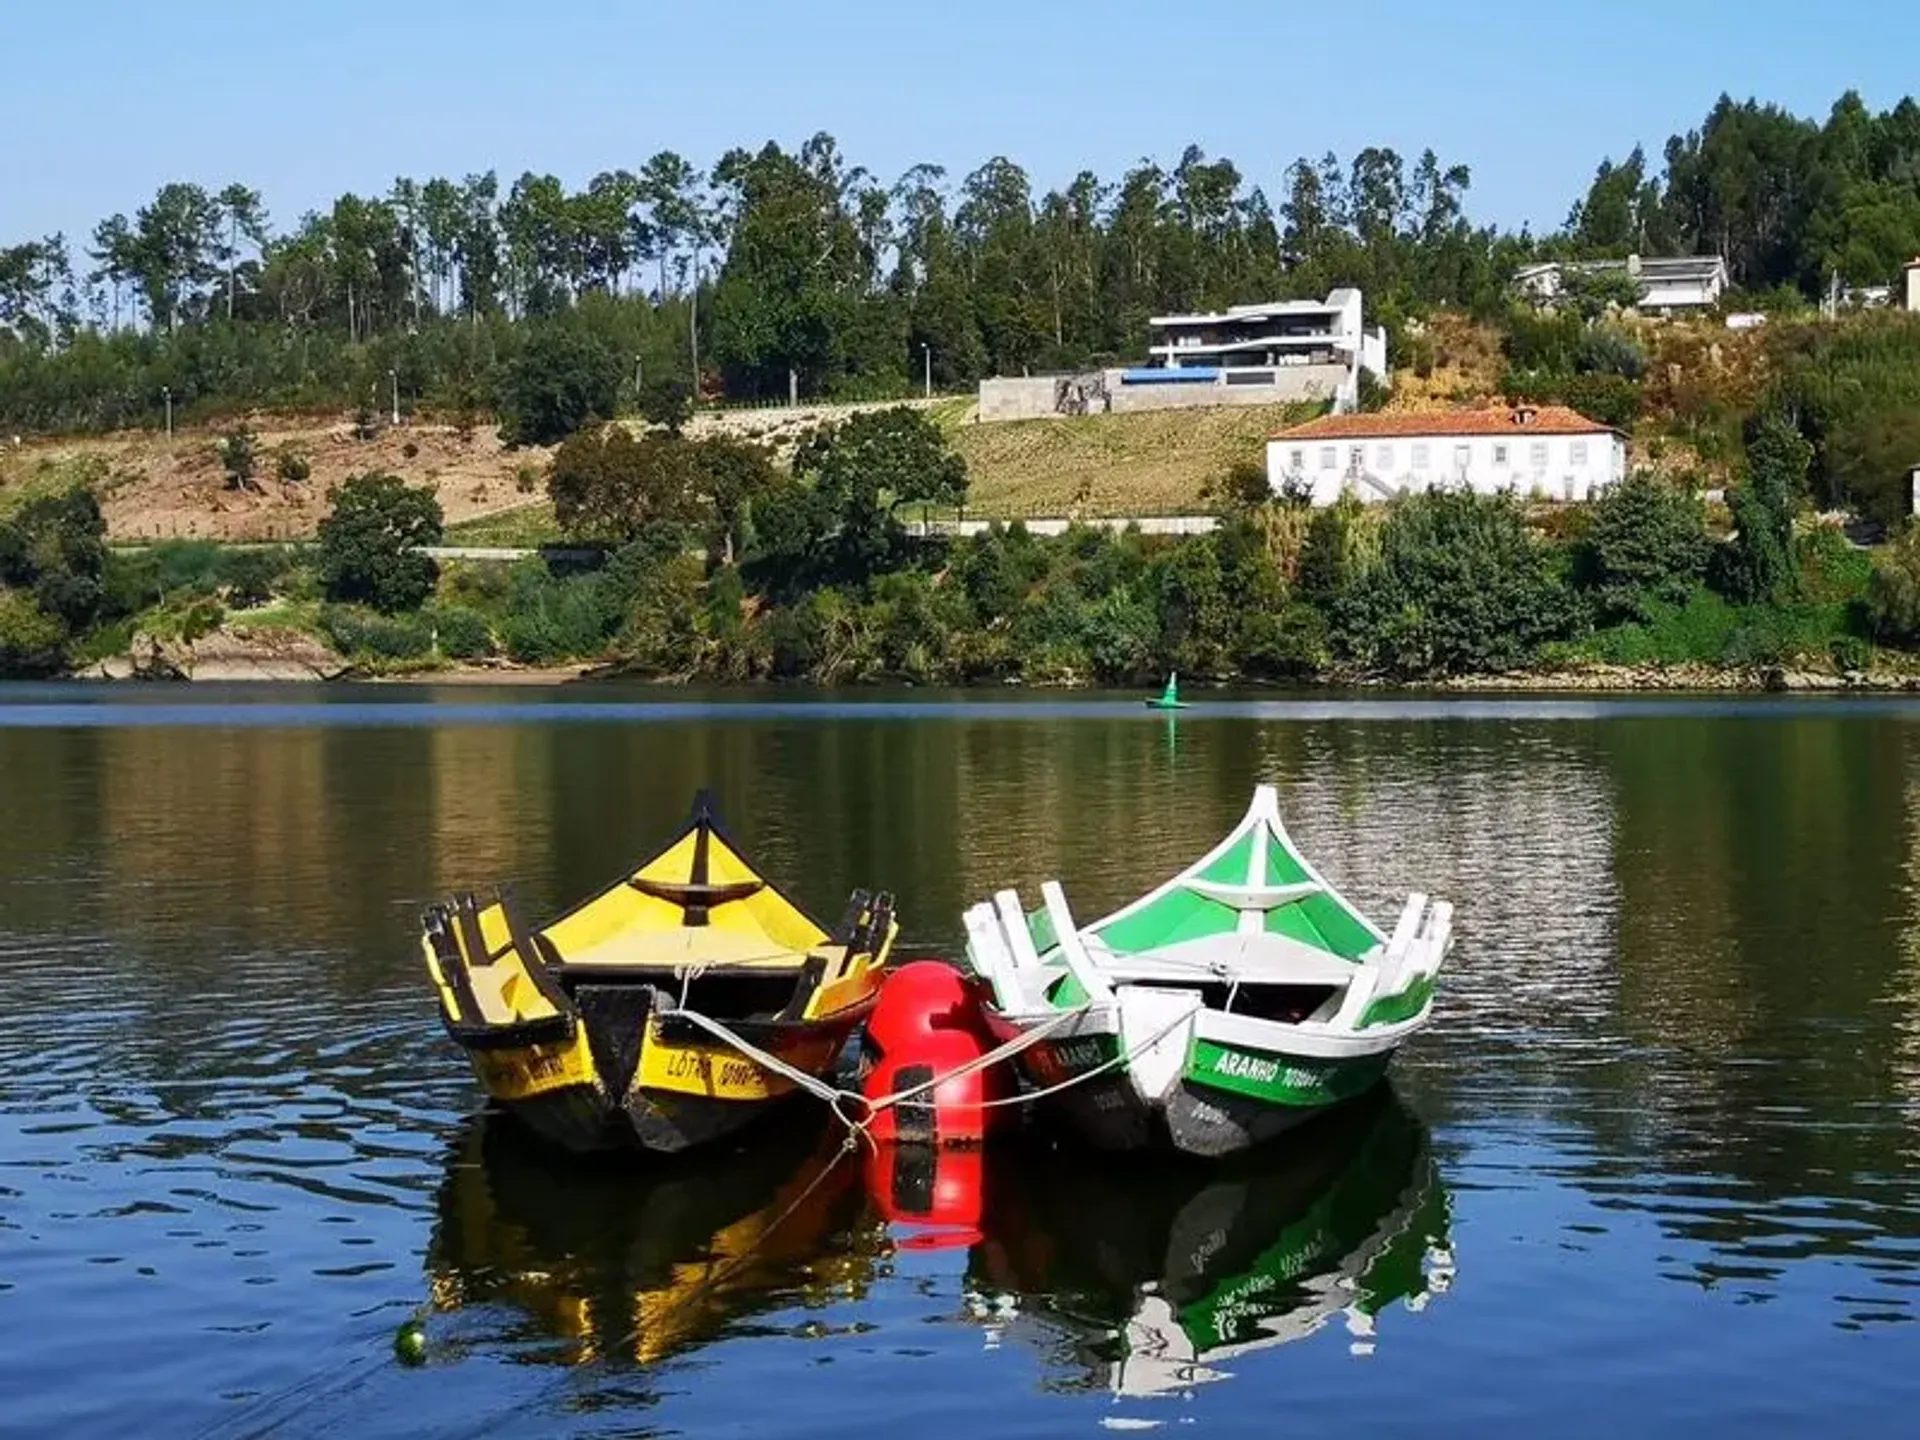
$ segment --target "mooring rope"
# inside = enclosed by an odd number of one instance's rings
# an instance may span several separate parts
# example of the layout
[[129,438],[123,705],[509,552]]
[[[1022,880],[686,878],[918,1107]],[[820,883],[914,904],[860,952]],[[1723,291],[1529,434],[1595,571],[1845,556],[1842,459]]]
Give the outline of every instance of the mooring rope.
[[[718,1020],[695,1011],[683,1010],[676,1013],[749,1059],[819,1099],[850,1132],[870,1144],[875,1144],[868,1129],[879,1114],[948,1083],[1010,1060],[1093,1008],[1088,1004],[1061,1011],[986,1053],[927,1080],[874,1099],[835,1085],[794,1066],[749,1041]],[[1191,1020],[1191,1013],[1180,1016],[1137,1044],[1127,1047],[1095,1066],[1048,1087],[1000,1098],[974,1102],[966,1108],[987,1109],[1033,1103],[1077,1086],[1130,1062]]]

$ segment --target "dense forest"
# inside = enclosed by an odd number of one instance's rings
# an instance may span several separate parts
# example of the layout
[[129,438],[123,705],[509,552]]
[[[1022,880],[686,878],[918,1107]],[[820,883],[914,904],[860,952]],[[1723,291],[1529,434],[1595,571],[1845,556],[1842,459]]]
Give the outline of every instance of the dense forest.
[[1256,177],[1190,146],[1170,168],[1146,161],[1115,179],[1087,172],[1044,194],[1014,160],[996,156],[961,178],[924,165],[888,181],[849,161],[831,137],[727,152],[705,170],[671,151],[572,188],[552,175],[404,179],[276,227],[258,188],[176,182],[82,237],[57,234],[0,248],[0,422],[15,431],[102,429],[160,421],[163,408],[210,415],[256,406],[341,410],[397,388],[405,405],[473,415],[493,409],[506,368],[531,334],[559,326],[581,332],[627,404],[648,381],[677,380],[703,398],[882,397],[1005,374],[1139,354],[1148,314],[1361,285],[1399,352],[1407,323],[1442,305],[1488,316],[1504,311],[1513,267],[1536,257],[1720,251],[1745,294],[1778,306],[1844,285],[1886,283],[1920,248],[1920,107],[1910,98],[1879,114],[1848,93],[1818,122],[1754,101],[1719,100],[1698,129],[1669,140],[1657,166],[1639,149],[1603,164],[1555,234],[1507,233],[1470,217],[1470,168],[1427,151],[1412,161],[1387,148],[1296,162],[1282,174]]

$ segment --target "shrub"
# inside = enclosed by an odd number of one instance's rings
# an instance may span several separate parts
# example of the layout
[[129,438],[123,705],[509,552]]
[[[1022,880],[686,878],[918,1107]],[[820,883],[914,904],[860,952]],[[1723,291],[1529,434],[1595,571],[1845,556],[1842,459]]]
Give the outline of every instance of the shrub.
[[261,549],[227,550],[220,557],[217,573],[227,588],[227,600],[238,609],[266,604],[272,597],[275,585],[290,567],[287,552],[278,548]]
[[219,456],[230,489],[244,490],[250,487],[256,469],[255,438],[251,430],[241,427],[229,432],[218,446]]
[[419,615],[392,617],[350,606],[328,606],[320,613],[320,629],[331,645],[341,654],[378,660],[399,661],[422,659],[431,654],[432,638],[427,622]]
[[29,593],[21,590],[0,588],[0,677],[29,677],[55,674],[64,668],[68,633],[60,621],[40,610]]
[[289,483],[303,483],[311,478],[311,464],[309,458],[300,450],[291,446],[283,446],[276,456],[276,469],[279,480]]
[[410,440],[403,444],[402,451],[403,458],[409,460],[417,459],[420,453],[419,445],[415,442]]
[[492,632],[486,618],[474,610],[457,606],[435,607],[424,613],[441,653],[451,658],[463,660],[483,657],[492,654],[494,647]]

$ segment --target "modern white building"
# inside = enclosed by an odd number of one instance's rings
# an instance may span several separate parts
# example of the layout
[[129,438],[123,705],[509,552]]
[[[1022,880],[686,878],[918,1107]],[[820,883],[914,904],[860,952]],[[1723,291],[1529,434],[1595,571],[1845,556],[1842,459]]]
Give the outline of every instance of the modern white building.
[[1568,275],[1595,275],[1619,272],[1636,280],[1640,290],[1638,308],[1652,312],[1710,308],[1717,305],[1731,283],[1726,261],[1718,255],[1684,257],[1648,258],[1632,255],[1623,260],[1540,263],[1523,267],[1514,274],[1514,286],[1538,304],[1551,304],[1562,292]]
[[1920,312],[1920,256],[1903,266],[1902,285],[1902,303],[1908,312]]
[[1330,403],[1337,412],[1356,409],[1362,372],[1384,381],[1388,375],[1385,329],[1364,327],[1360,290],[1336,289],[1324,301],[1298,300],[1234,306],[1223,312],[1157,316],[1149,319],[1149,358],[1144,365],[1072,374],[985,378],[979,383],[980,419],[990,421],[1179,408],[1297,402]]
[[1328,415],[1273,435],[1267,445],[1268,478],[1273,490],[1307,491],[1314,506],[1331,505],[1346,491],[1369,503],[1433,488],[1516,493],[1522,497],[1574,501],[1589,499],[1627,474],[1627,439],[1622,433],[1564,406],[1516,406],[1446,412]]
[[1126,373],[1131,383],[1184,383],[1199,371],[1218,375],[1229,385],[1243,372],[1267,372],[1296,366],[1339,367],[1347,377],[1341,388],[1348,405],[1356,393],[1362,369],[1383,381],[1388,374],[1384,327],[1364,328],[1362,292],[1348,287],[1332,291],[1324,301],[1298,300],[1234,306],[1223,312],[1155,316],[1149,319],[1149,367]]

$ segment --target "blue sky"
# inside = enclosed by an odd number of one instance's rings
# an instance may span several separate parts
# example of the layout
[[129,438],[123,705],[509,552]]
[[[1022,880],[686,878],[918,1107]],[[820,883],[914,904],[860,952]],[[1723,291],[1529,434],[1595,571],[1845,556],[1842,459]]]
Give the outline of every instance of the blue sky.
[[1472,214],[1511,225],[1557,226],[1600,158],[1694,125],[1722,90],[1819,115],[1849,86],[1882,109],[1920,81],[1893,1],[1615,0],[1606,6],[1476,0],[1314,4],[1283,0],[879,3],[875,0],[659,4],[652,0],[340,0],[304,7],[259,0],[15,0],[0,31],[0,244],[59,228],[81,238],[102,215],[134,208],[166,180],[244,181],[262,190],[277,225],[345,190],[382,191],[395,176],[550,170],[572,184],[670,147],[705,166],[729,146],[832,132],[849,158],[888,180],[919,160],[947,165],[952,179],[998,152],[1025,164],[1040,190],[1087,166],[1110,178],[1143,155],[1171,162],[1189,140],[1233,160],[1276,198],[1291,158],[1382,144],[1472,166]]

